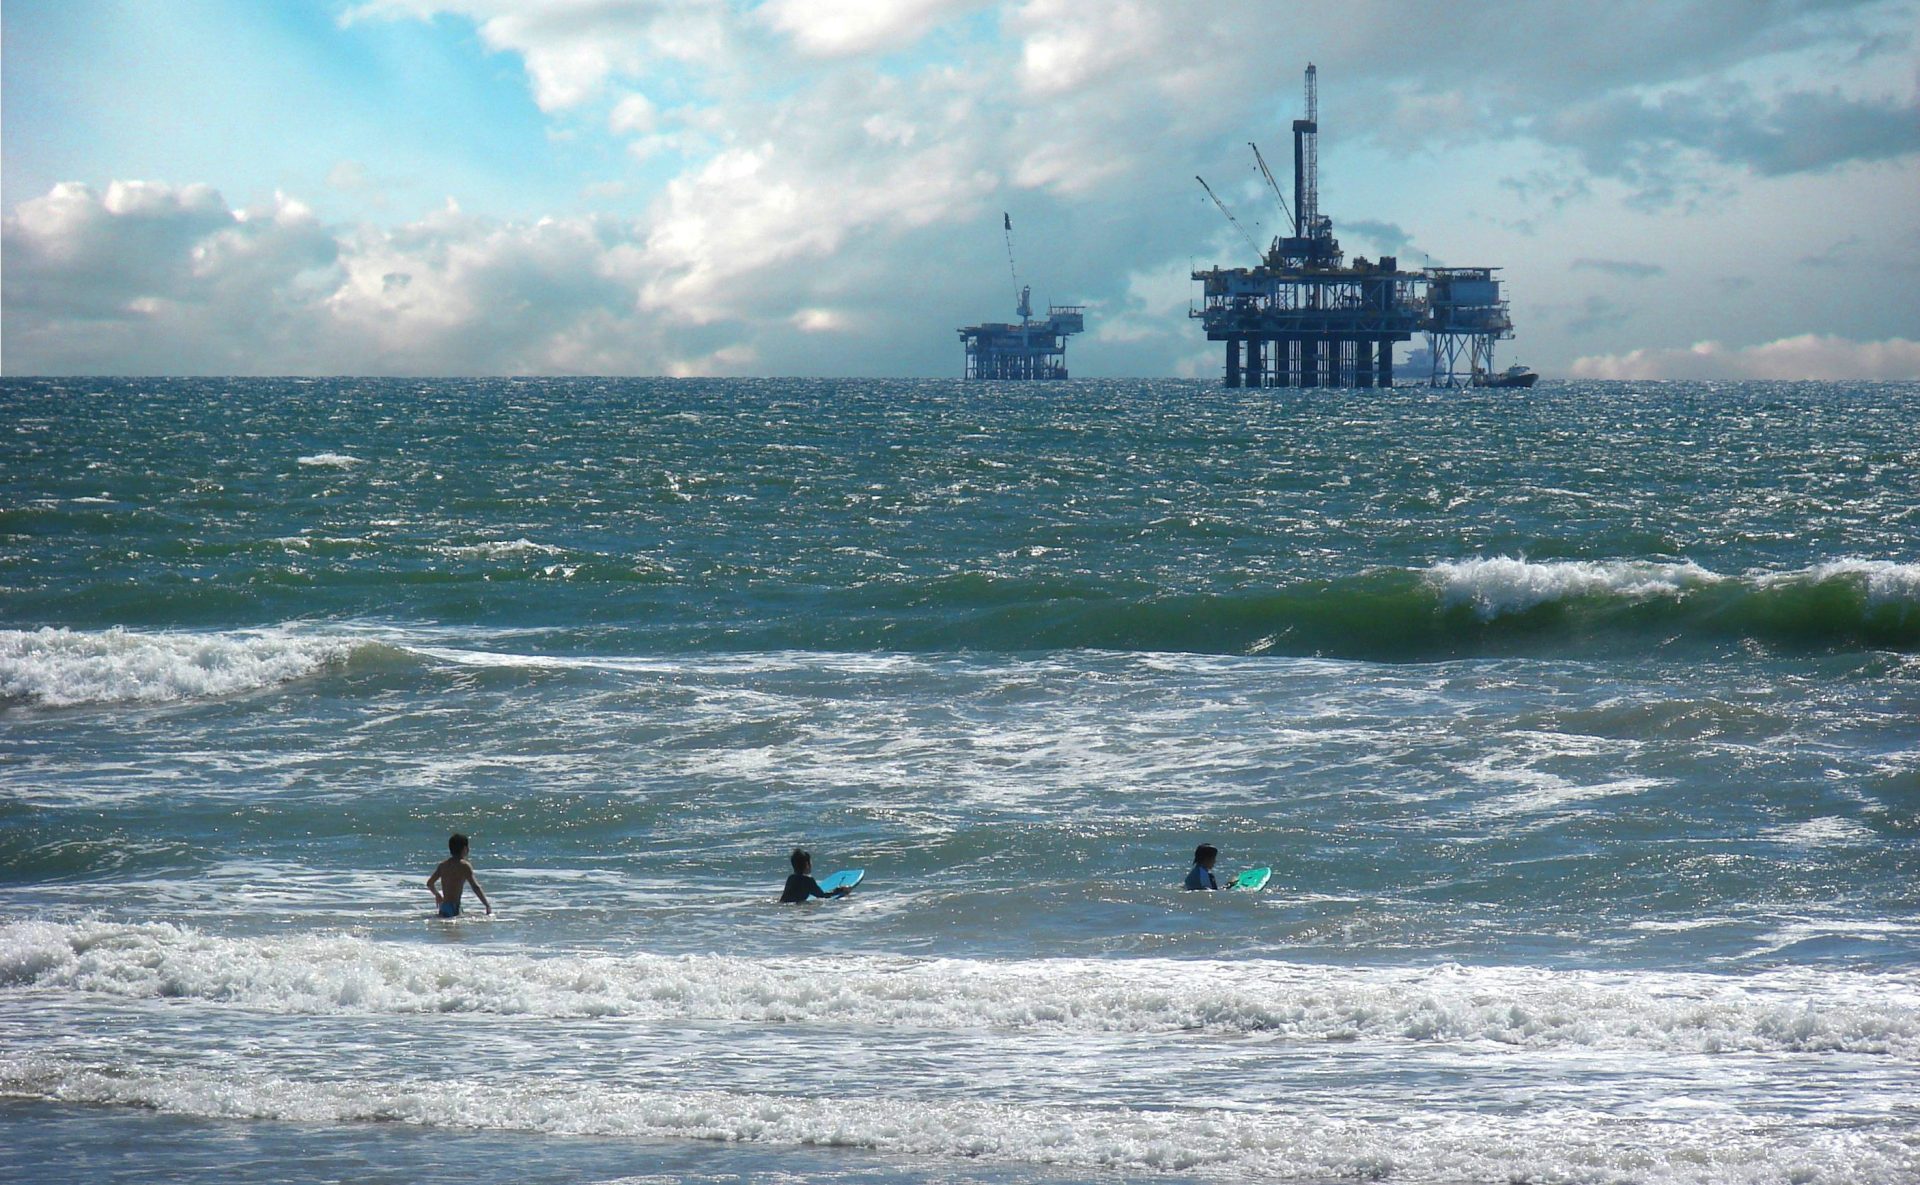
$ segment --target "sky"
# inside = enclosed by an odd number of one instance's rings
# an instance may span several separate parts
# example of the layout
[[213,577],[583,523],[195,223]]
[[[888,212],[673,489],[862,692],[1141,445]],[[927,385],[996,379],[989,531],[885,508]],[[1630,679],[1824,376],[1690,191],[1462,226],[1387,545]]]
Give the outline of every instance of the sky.
[[1396,254],[1403,265],[1498,267],[1517,331],[1496,355],[1558,379],[1920,379],[1920,0],[1660,0],[1281,3],[1265,0],[213,0],[6,0],[0,11],[0,373],[27,374],[758,375],[959,377],[959,326],[1014,317],[1016,274],[1036,302],[1087,305],[1087,329],[1067,349],[1074,376],[1219,376],[1225,355],[1192,318],[1194,268],[1252,265],[1256,255],[1193,179],[1203,175],[1259,243],[1284,221],[1247,144],[1257,141],[1287,186],[1306,63],[1318,65],[1321,203],[1348,255]]

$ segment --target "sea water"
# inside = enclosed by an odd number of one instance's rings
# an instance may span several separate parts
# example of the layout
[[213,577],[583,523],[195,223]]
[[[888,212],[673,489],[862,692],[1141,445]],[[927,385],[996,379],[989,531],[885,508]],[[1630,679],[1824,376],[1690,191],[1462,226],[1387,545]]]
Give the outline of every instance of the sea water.
[[[1920,1176],[1920,384],[1545,384],[1530,391],[1252,391],[1181,382],[6,380],[0,394],[0,1176],[11,1180],[1228,1181],[1902,1183]],[[495,911],[434,920],[424,880],[458,829]],[[867,877],[849,900],[774,904],[794,846]],[[1272,866],[1264,893],[1183,893],[1180,882],[1198,842],[1219,845],[1222,873]]]

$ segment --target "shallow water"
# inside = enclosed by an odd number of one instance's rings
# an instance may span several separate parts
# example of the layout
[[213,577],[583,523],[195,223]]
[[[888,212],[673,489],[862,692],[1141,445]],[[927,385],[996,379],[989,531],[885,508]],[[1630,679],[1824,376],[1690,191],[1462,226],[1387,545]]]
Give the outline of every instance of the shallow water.
[[[0,1158],[33,1179],[217,1178],[222,1156],[276,1181],[417,1176],[461,1152],[481,1179],[1210,1180],[1897,1182],[1920,1178],[1920,699],[1920,385],[1552,384],[1526,392],[1232,392],[1184,383],[89,381],[6,380],[0,462],[0,1087]],[[430,921],[422,878],[460,828],[497,913]],[[847,902],[771,905],[795,843],[868,878]],[[1262,894],[1182,894],[1177,882],[1198,841],[1275,873]]]

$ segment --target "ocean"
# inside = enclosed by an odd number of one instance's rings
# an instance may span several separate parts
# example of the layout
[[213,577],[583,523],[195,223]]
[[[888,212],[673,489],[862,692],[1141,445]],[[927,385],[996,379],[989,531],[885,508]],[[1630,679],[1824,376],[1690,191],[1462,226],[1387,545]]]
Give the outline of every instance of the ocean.
[[[1546,382],[1531,390],[1258,391],[1159,381],[4,379],[0,406],[0,1179],[23,1181],[511,1181],[1749,1183],[1892,1185],[1920,1180],[1920,384]],[[437,920],[424,880],[460,830],[494,912]],[[793,847],[867,877],[847,900],[775,905]],[[1222,872],[1272,867],[1262,893],[1181,891],[1198,843],[1217,844]]]

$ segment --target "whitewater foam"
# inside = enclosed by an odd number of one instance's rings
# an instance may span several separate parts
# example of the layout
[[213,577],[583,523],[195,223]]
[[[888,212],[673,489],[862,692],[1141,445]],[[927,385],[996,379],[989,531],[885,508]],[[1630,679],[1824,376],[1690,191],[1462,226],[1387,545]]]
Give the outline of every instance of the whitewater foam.
[[1578,972],[1448,965],[1410,969],[1360,969],[1272,962],[1212,964],[1164,960],[980,960],[843,955],[831,980],[810,959],[574,954],[539,957],[382,943],[343,934],[229,939],[170,924],[12,922],[0,927],[0,988],[73,991],[136,999],[194,999],[267,1012],[309,1015],[466,1012],[555,1017],[623,1016],[651,1020],[900,1026],[941,1031],[977,1029],[1107,1032],[1207,1031],[1263,1034],[1298,1041],[1466,1042],[1509,1047],[1703,1052],[1791,1050],[1920,1056],[1920,980],[1913,976],[1798,970],[1734,977],[1699,974]]
[[1864,844],[1876,839],[1873,830],[1858,820],[1835,816],[1827,816],[1771,828],[1761,834],[1760,839],[1778,843],[1810,848]]
[[548,544],[542,544],[522,537],[510,540],[488,540],[473,544],[452,546],[435,549],[446,555],[465,558],[502,558],[524,556],[559,556],[567,554],[566,549]]
[[1401,1122],[1280,1110],[1238,1111],[1193,1104],[1158,1111],[1096,1105],[1050,1106],[837,1093],[829,1097],[710,1089],[638,1090],[521,1079],[480,1084],[429,1077],[404,1081],[314,1081],[243,1071],[189,1067],[103,1069],[45,1056],[0,1055],[0,1094],[63,1102],[131,1106],[200,1117],[329,1123],[383,1121],[443,1128],[860,1148],[896,1155],[1029,1163],[1086,1169],[1191,1172],[1203,1168],[1222,1179],[1312,1180],[1644,1182],[1648,1185],[1740,1185],[1786,1181],[1804,1185],[1895,1185],[1920,1173],[1920,1152],[1898,1129],[1854,1124],[1787,1127],[1718,1109],[1692,1108],[1681,1123],[1562,1106],[1499,1114],[1441,1109]]
[[1676,599],[1705,588],[1736,583],[1753,592],[1815,587],[1837,580],[1859,584],[1870,607],[1920,605],[1920,564],[1868,559],[1841,559],[1790,571],[1750,571],[1738,577],[1723,576],[1692,562],[1624,560],[1584,561],[1533,561],[1520,557],[1489,557],[1434,563],[1422,576],[1447,605],[1469,605],[1482,620],[1523,612],[1547,604],[1587,597],[1611,598],[1629,602]]
[[1920,607],[1920,563],[1902,563],[1882,560],[1842,559],[1817,565],[1804,571],[1774,574],[1759,574],[1754,578],[1762,586],[1818,584],[1834,580],[1856,581],[1863,587],[1868,604],[1875,607],[1895,606]]
[[80,631],[63,628],[0,631],[0,702],[21,701],[56,707],[95,704],[177,701],[237,694],[295,681],[346,659],[351,647],[345,641],[275,629],[213,633],[139,632],[116,627],[103,631]]
[[1692,589],[1720,582],[1723,578],[1695,564],[1628,560],[1592,561],[1532,561],[1515,557],[1493,557],[1436,563],[1424,575],[1446,603],[1470,605],[1482,620],[1526,611],[1548,603],[1590,596],[1605,596],[1633,600],[1676,597]]

